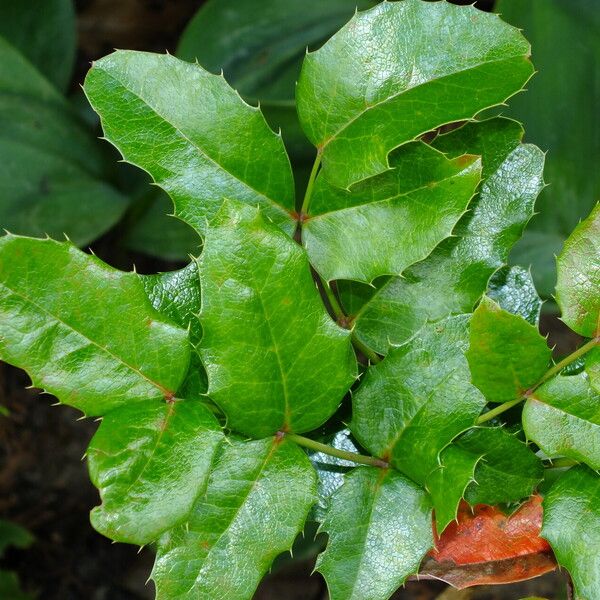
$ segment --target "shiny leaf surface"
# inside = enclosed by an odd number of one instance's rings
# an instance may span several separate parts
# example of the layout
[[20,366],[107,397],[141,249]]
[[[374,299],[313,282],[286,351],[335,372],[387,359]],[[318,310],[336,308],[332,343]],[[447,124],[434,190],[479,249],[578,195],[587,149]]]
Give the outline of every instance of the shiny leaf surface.
[[537,326],[539,322],[542,302],[536,290],[530,271],[518,266],[504,267],[495,273],[488,284],[487,296],[493,300],[504,310],[522,317],[531,324]]

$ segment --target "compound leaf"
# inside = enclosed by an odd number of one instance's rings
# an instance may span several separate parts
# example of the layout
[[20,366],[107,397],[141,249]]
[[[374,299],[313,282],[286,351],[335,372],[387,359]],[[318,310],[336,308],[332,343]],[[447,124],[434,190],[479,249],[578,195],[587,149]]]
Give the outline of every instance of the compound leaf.
[[518,30],[501,21],[497,16],[479,11],[472,7],[459,7],[446,2],[425,3],[420,0],[406,0],[402,2],[383,2],[371,10],[356,14],[354,18],[318,50],[307,55],[304,61],[296,93],[300,121],[308,137],[321,151],[324,174],[332,185],[343,188],[389,169],[388,155],[391,150],[442,124],[471,118],[485,108],[501,103],[522,88],[534,70],[528,59],[530,46]]
[[200,317],[204,333],[200,352],[208,374],[210,396],[227,415],[229,427],[258,439],[280,430],[299,432],[311,430],[323,423],[336,409],[356,377],[356,361],[350,342],[350,332],[335,325],[325,310],[313,281],[305,251],[279,229],[266,221],[258,210],[240,203],[227,202],[208,230],[204,250],[200,258],[200,275],[202,291],[202,311]]
[[87,414],[98,415],[126,403],[171,397],[182,381],[189,365],[190,351],[187,331],[176,326],[152,307],[137,274],[116,271],[95,257],[85,254],[68,243],[6,235],[0,240],[0,357],[7,362],[27,370],[34,384],[57,396],[61,402],[72,405]]
[[208,600],[219,597],[243,600],[252,598],[255,588],[277,554],[290,550],[296,536],[300,532],[316,494],[316,474],[304,452],[290,442],[270,438],[257,441],[243,442],[235,440],[223,445],[223,449],[209,478],[206,489],[198,498],[186,522],[164,534],[158,543],[156,560],[152,576],[157,586],[157,597],[172,600]]
[[439,242],[450,235],[454,226],[465,211],[480,181],[481,163],[474,156],[466,155],[451,160],[422,142],[415,142],[404,147],[390,160],[393,170],[357,185],[349,192],[333,187],[322,176],[317,179],[310,208],[310,217],[303,223],[302,238],[312,264],[326,280],[349,279],[368,282],[381,275],[391,274],[399,275],[409,266],[426,257]]
[[537,383],[547,370],[551,356],[551,351],[537,329],[522,317],[503,310],[491,299],[484,297],[475,311],[471,320],[470,347],[467,355],[474,383],[484,394],[489,402],[506,402],[520,397],[531,387]]
[[331,600],[385,600],[412,574],[416,572],[423,556],[433,545],[430,502],[425,491],[394,470],[384,470],[371,467],[359,467],[346,477],[343,485],[333,495],[322,528],[329,536],[329,542],[325,551],[318,559],[316,568],[326,578]]
[[95,529],[112,540],[142,545],[153,541],[188,515],[198,494],[204,490],[214,456],[224,436],[214,415],[198,401],[176,401],[168,402],[137,403],[117,408],[105,416],[87,451],[90,478],[100,491],[103,504],[92,511],[91,522]]
[[226,197],[264,208],[268,217],[290,234],[295,230],[295,223],[290,213],[294,210],[294,190],[292,173],[282,140],[267,125],[259,109],[246,104],[221,76],[210,74],[197,64],[190,64],[170,56],[131,51],[118,51],[94,63],[87,76],[84,89],[93,107],[100,115],[106,137],[119,149],[125,159],[143,168],[173,199],[176,215],[203,234],[208,220],[214,216]]

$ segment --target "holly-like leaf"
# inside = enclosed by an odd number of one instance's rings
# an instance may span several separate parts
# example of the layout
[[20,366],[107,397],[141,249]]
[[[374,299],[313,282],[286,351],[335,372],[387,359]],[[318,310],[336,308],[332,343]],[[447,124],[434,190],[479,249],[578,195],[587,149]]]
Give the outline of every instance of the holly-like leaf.
[[488,285],[487,296],[493,300],[504,310],[522,317],[532,325],[538,326],[542,302],[536,290],[530,271],[518,266],[506,267],[495,272]]
[[412,337],[427,320],[438,320],[450,315],[470,312],[485,290],[490,276],[506,262],[511,247],[520,236],[525,225],[532,215],[536,197],[543,185],[542,175],[544,160],[544,154],[536,147],[519,143],[523,133],[521,127],[513,121],[498,118],[480,122],[473,122],[447,134],[439,136],[433,141],[435,147],[452,158],[468,153],[482,155],[483,181],[479,193],[453,232],[453,236],[440,244],[428,258],[408,269],[402,278],[393,278],[383,283],[369,301],[356,314],[355,333],[362,342],[381,353],[386,353],[390,344],[397,345]]
[[353,398],[353,416],[350,428],[357,440],[375,456],[383,458],[416,481],[421,482],[438,466],[438,455],[457,435],[474,424],[485,403],[481,394],[471,383],[468,365],[464,354],[468,346],[468,316],[457,316],[427,326],[411,341],[390,351],[385,360],[369,369]]
[[225,444],[210,477],[205,491],[200,495],[185,522],[163,535],[158,543],[156,560],[152,576],[156,584],[158,597],[176,600],[222,597],[243,600],[251,598],[258,583],[277,555],[291,548],[296,536],[301,530],[316,493],[316,475],[306,455],[293,443],[271,438],[257,441],[243,442],[232,440],[230,444]]
[[91,522],[95,529],[113,540],[141,545],[156,540],[161,533],[171,528],[188,515],[197,496],[204,491],[215,454],[224,436],[215,417],[198,401],[177,401],[167,402],[137,403],[117,408],[105,416],[87,451],[90,479],[100,491],[103,504],[92,511]]
[[304,61],[296,93],[300,121],[308,137],[321,152],[324,174],[332,185],[344,188],[389,169],[388,155],[391,150],[442,124],[471,118],[485,108],[502,103],[521,88],[534,71],[528,59],[529,45],[519,31],[503,22],[496,16],[468,7],[459,7],[446,2],[431,4],[416,0],[406,0],[402,2],[383,2],[371,10],[359,13],[320,49],[307,55]]
[[322,175],[317,179],[310,208],[310,218],[303,224],[302,238],[312,264],[326,280],[347,279],[369,282],[381,275],[399,275],[409,266],[425,258],[440,241],[448,237],[469,203],[480,180],[481,162],[473,156],[465,155],[451,160],[420,141],[401,148],[390,161],[393,170],[357,185],[349,192],[333,187]]
[[594,469],[600,470],[600,395],[593,390],[586,375],[582,373],[576,375],[555,377],[540,387],[526,401],[522,416],[524,430],[528,438],[534,442],[549,456],[561,455],[584,462]]
[[330,507],[321,528],[329,534],[329,543],[324,553],[319,556],[316,568],[325,577],[331,600],[385,600],[412,574],[416,572],[423,556],[433,545],[430,502],[425,491],[394,470],[384,470],[371,467],[359,467],[346,477],[343,485],[332,497]]
[[454,442],[460,449],[471,454],[475,458],[484,457],[477,464],[474,480],[466,490],[465,498],[471,505],[480,504],[495,504],[516,502],[530,496],[543,477],[543,467],[541,461],[527,445],[501,427],[477,427],[466,432]]
[[268,127],[259,109],[246,104],[221,76],[210,74],[197,64],[186,63],[171,56],[129,51],[118,51],[94,63],[86,78],[85,91],[92,105],[100,116],[106,137],[118,148],[126,160],[143,168],[173,198],[176,215],[203,234],[208,220],[214,216],[226,197],[262,207],[268,217],[290,234],[295,230],[295,223],[290,213],[294,210],[294,187],[290,165],[281,138]]
[[200,317],[204,333],[200,351],[209,379],[209,395],[227,415],[229,427],[258,439],[282,430],[298,433],[316,428],[332,415],[356,377],[356,361],[350,342],[350,332],[337,326],[326,313],[312,278],[305,251],[271,223],[266,222],[259,210],[238,203],[227,202],[209,228],[199,266],[202,291],[202,309]]
[[578,466],[567,471],[551,488],[543,501],[544,519],[541,535],[550,542],[559,563],[569,571],[574,584],[576,595],[585,600],[592,600],[600,596],[600,554],[598,550],[600,543],[600,478],[597,473],[584,466]]
[[556,565],[547,542],[539,536],[542,521],[541,496],[534,496],[509,517],[498,508],[482,505],[471,508],[465,501],[461,504],[457,522],[450,524],[436,542],[435,548],[420,569],[420,576],[431,577],[444,581],[459,589],[477,585],[510,583],[537,577],[555,569]]
[[474,383],[491,402],[506,402],[520,397],[541,379],[548,367],[552,352],[537,329],[522,317],[503,310],[491,299],[484,297],[471,318],[470,348],[467,354]]
[[583,336],[590,337],[600,336],[600,202],[595,207],[587,218],[578,225],[566,241],[562,251],[557,260],[558,277],[556,289],[556,299],[561,311],[562,320],[572,329]]
[[73,405],[87,414],[98,415],[126,403],[171,397],[187,372],[190,356],[188,333],[161,315],[151,306],[138,275],[114,270],[93,256],[85,254],[68,243],[6,235],[0,239],[0,358],[27,371],[35,385],[56,395],[62,403]]

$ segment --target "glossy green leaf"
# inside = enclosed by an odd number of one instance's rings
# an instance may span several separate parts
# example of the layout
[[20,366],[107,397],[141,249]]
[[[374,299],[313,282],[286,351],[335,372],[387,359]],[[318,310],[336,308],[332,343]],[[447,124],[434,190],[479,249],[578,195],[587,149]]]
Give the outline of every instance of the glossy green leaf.
[[224,446],[210,477],[206,489],[198,498],[186,522],[166,533],[158,542],[157,555],[152,577],[156,583],[158,599],[173,600],[207,600],[220,597],[241,600],[253,598],[254,590],[276,556],[292,547],[295,537],[301,530],[316,493],[316,475],[306,455],[292,443],[270,439],[240,443],[234,440]]
[[528,446],[503,428],[477,427],[466,432],[454,442],[457,447],[475,457],[483,457],[477,464],[474,480],[466,490],[465,499],[473,505],[482,503],[492,505],[519,501],[530,496],[543,477],[543,469],[541,461]]
[[600,395],[593,390],[586,375],[581,373],[576,375],[555,377],[537,389],[533,395],[526,402],[522,416],[524,430],[528,438],[535,442],[548,456],[562,455],[586,463],[594,469],[600,470]]
[[549,541],[559,563],[568,570],[572,578],[577,596],[583,600],[594,600],[600,596],[600,529],[600,477],[596,473],[583,465],[569,470],[552,486],[543,503],[544,517],[541,535]]
[[[546,178],[551,184],[541,195],[537,208],[537,214],[512,256],[516,264],[530,265],[538,288],[543,296],[548,297],[554,293],[556,273],[554,257],[560,250],[564,241],[582,217],[586,216],[600,197],[600,174],[597,167],[600,150],[600,128],[598,124],[597,108],[600,100],[600,42],[598,38],[598,6],[596,0],[546,0],[539,2],[532,0],[498,0],[496,9],[506,21],[523,29],[532,46],[537,75],[527,84],[527,93],[520,94],[511,101],[508,113],[526,124],[528,139],[548,151]],[[565,126],[548,126],[549,122],[559,124],[564,122]]]
[[0,239],[0,357],[7,362],[25,369],[35,385],[56,395],[62,403],[73,405],[87,414],[98,415],[126,403],[168,397],[178,388],[188,368],[190,353],[187,331],[178,327],[157,312],[151,305],[137,274],[115,271],[95,257],[88,255],[65,243],[6,235]]
[[585,361],[585,369],[590,378],[591,383],[596,392],[600,394],[600,348],[595,348],[586,356]]
[[0,35],[10,42],[60,90],[65,91],[70,82],[75,59],[76,45],[76,27],[75,12],[72,0],[29,0],[25,3],[19,0],[4,0],[0,5]]
[[239,203],[226,203],[209,228],[199,266],[202,291],[202,311],[200,315],[204,335],[200,351],[209,379],[209,395],[227,415],[229,427],[253,437],[264,437],[280,430],[299,432],[311,430],[323,423],[336,409],[356,377],[356,361],[350,342],[350,333],[336,325],[326,313],[312,278],[305,251],[277,228],[263,219],[262,212]]
[[479,391],[472,385],[468,365],[464,354],[468,347],[468,316],[457,316],[427,326],[409,342],[391,350],[384,361],[369,368],[360,386],[353,396],[353,416],[350,428],[358,441],[374,455],[389,460],[391,464],[418,482],[423,482],[432,470],[438,466],[438,455],[456,435],[473,425],[486,402]]
[[551,352],[544,337],[538,332],[537,328],[529,323],[521,316],[512,314],[502,309],[491,299],[484,297],[471,319],[470,347],[467,356],[474,383],[490,402],[506,402],[520,397],[539,381],[549,367]]
[[326,280],[349,279],[369,282],[381,275],[391,274],[399,275],[409,266],[425,258],[440,241],[448,237],[469,203],[480,180],[481,164],[474,156],[466,155],[452,160],[421,142],[405,145],[390,161],[393,170],[356,185],[350,193],[331,186],[322,175],[317,179],[309,212],[311,217],[302,226],[302,238],[312,265]]
[[518,266],[506,267],[501,269],[494,274],[488,284],[487,296],[497,303],[503,310],[522,317],[531,324],[537,326],[539,322],[542,302],[536,290],[530,271]]
[[558,279],[556,290],[556,299],[561,311],[561,319],[572,329],[583,336],[591,337],[600,336],[600,204],[597,204],[588,217],[578,225],[566,241],[562,251],[557,260]]
[[100,116],[106,137],[115,145],[127,160],[143,168],[173,199],[177,216],[201,233],[205,231],[207,221],[215,215],[226,197],[262,207],[268,217],[290,234],[296,226],[290,213],[294,208],[294,190],[291,169],[281,138],[268,127],[259,109],[246,104],[222,77],[208,73],[198,65],[184,62],[171,56],[129,51],[118,51],[96,62],[86,77],[85,90],[92,105]]
[[329,542],[325,551],[318,559],[316,569],[325,576],[331,600],[379,600],[387,598],[411,575],[416,572],[424,555],[433,545],[430,502],[425,491],[394,470],[383,470],[372,467],[359,467],[346,477],[346,481],[331,499],[331,505],[321,528],[329,534]]
[[90,479],[100,491],[103,504],[92,511],[91,522],[95,529],[112,540],[143,545],[157,539],[159,535],[186,518],[199,494],[204,492],[215,454],[224,437],[215,416],[198,401],[178,401],[172,402],[137,403],[117,408],[105,416],[87,451]]
[[459,504],[463,497],[467,488],[474,480],[476,466],[484,454],[477,455],[452,444],[443,450],[440,455],[440,463],[429,475],[426,480],[426,488],[430,494],[434,509],[436,529],[439,536],[451,522],[456,519]]
[[399,2],[385,2],[368,11],[359,13],[320,49],[307,55],[304,61],[296,93],[301,124],[312,143],[321,149],[324,173],[332,185],[344,188],[389,169],[388,155],[391,150],[442,124],[471,118],[485,108],[502,103],[521,88],[534,71],[528,59],[529,45],[519,31],[501,21],[497,16],[479,11],[472,7],[459,7],[446,2],[428,3],[417,0]]
[[427,320],[438,320],[449,315],[471,312],[475,304],[484,292],[491,275],[506,262],[510,248],[519,237],[532,214],[536,197],[543,185],[542,175],[544,160],[543,154],[537,147],[519,144],[523,131],[515,121],[498,118],[480,122],[473,122],[447,134],[439,136],[433,142],[436,148],[454,158],[466,153],[481,155],[483,164],[483,182],[478,195],[469,206],[469,211],[454,229],[453,236],[440,244],[427,259],[407,269],[402,278],[392,278],[381,284],[373,297],[356,314],[355,333],[361,341],[384,354],[390,345],[398,345],[413,336]]

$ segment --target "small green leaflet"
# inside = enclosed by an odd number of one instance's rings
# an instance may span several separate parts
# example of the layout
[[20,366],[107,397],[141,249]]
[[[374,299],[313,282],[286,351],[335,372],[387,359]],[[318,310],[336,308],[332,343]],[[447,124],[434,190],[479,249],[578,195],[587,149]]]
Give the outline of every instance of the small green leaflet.
[[600,530],[600,478],[597,473],[584,466],[578,466],[567,471],[552,487],[543,502],[544,516],[541,535],[549,541],[559,563],[569,571],[573,581],[577,598],[584,600],[594,600],[600,596],[600,554],[599,550]]
[[290,442],[270,438],[262,440],[241,442],[234,439],[223,446],[205,489],[199,496],[186,521],[165,534],[158,542],[156,560],[152,576],[157,586],[157,598],[167,600],[210,600],[217,598],[244,600],[252,598],[256,587],[276,556],[292,547],[295,537],[301,530],[316,494],[316,474],[304,452]]
[[497,16],[479,11],[472,7],[460,7],[444,2],[430,4],[417,0],[398,2],[383,2],[371,10],[356,14],[354,18],[318,50],[306,55],[296,92],[300,121],[309,139],[321,151],[324,175],[332,185],[348,189],[352,184],[389,170],[388,155],[391,150],[442,124],[470,119],[484,109],[501,103],[521,89],[534,71],[528,59],[530,47],[518,30],[501,21]]
[[388,597],[411,575],[416,573],[423,556],[433,545],[430,501],[425,491],[394,470],[384,470],[371,467],[359,467],[346,477],[344,484],[335,492],[321,529],[329,534],[329,543],[324,553],[319,556],[316,568],[325,577],[331,600],[380,600]]
[[375,456],[383,458],[417,482],[423,483],[431,471],[438,466],[438,455],[458,434],[472,426],[485,404],[484,398],[472,384],[468,366],[464,353],[468,347],[468,316],[456,316],[426,326],[409,342],[391,350],[384,361],[369,368],[361,385],[353,396],[353,416],[350,428],[357,440]]
[[583,372],[576,375],[555,377],[540,387],[526,401],[522,417],[524,430],[528,438],[537,444],[549,456],[565,456],[584,462],[594,469],[600,470],[600,395],[591,388],[588,377]]
[[[294,208],[294,186],[290,165],[281,138],[268,127],[259,109],[246,104],[221,76],[210,74],[198,65],[187,63],[170,56],[131,51],[118,51],[94,63],[86,78],[84,89],[93,107],[100,116],[106,137],[118,148],[126,160],[146,170],[173,199],[176,215],[203,234],[208,220],[214,216],[226,197],[262,207],[268,217],[290,234],[295,230],[295,223],[291,215]],[[150,86],[148,81],[161,81],[160,85]]]
[[316,428],[334,413],[357,374],[356,360],[350,342],[350,332],[337,326],[325,311],[312,277],[305,251],[274,225],[267,222],[258,210],[240,203],[226,202],[207,232],[204,250],[199,261],[202,296],[201,322],[204,332],[200,352],[209,380],[209,395],[227,415],[229,428],[259,439],[281,430],[299,433]]
[[214,456],[224,437],[216,418],[198,401],[177,401],[168,402],[137,403],[117,408],[105,416],[87,451],[90,479],[100,490],[102,505],[91,512],[91,522],[95,529],[115,541],[144,545],[157,539],[160,534],[186,518],[198,494],[204,491]]
[[171,396],[183,380],[190,362],[190,348],[187,331],[178,327],[161,315],[151,306],[138,275],[114,270],[95,257],[85,254],[68,243],[6,235],[0,239],[0,358],[27,371],[35,385],[52,393],[63,403],[71,405],[90,415],[98,415],[129,402],[163,399]]
[[310,216],[302,227],[302,239],[313,266],[326,280],[347,279],[369,282],[381,275],[399,275],[409,266],[425,258],[438,243],[450,235],[454,226],[465,211],[480,181],[481,163],[475,156],[464,155],[452,160],[420,141],[401,148],[390,161],[393,170],[359,184],[350,192],[334,188],[321,176],[317,179],[310,208]]
[[503,310],[491,299],[485,296],[471,318],[470,346],[467,356],[474,383],[490,402],[504,402],[513,400],[522,396],[542,378],[548,368],[552,352],[537,329],[522,317]]

